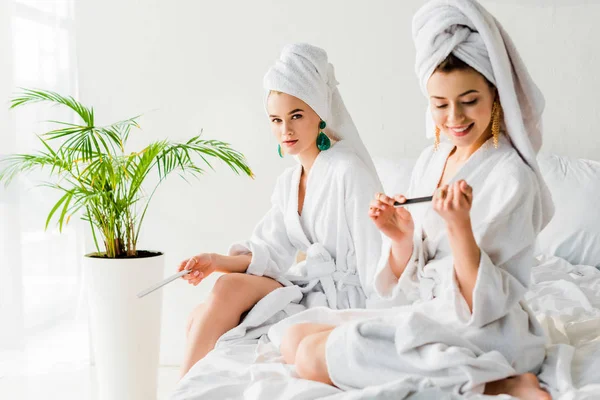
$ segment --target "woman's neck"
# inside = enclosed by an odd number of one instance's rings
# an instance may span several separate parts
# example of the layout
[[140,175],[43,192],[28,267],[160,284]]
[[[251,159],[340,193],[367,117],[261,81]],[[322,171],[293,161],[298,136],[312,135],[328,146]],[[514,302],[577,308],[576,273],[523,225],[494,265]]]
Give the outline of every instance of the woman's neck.
[[303,173],[308,174],[313,166],[316,159],[320,152],[320,151],[315,145],[314,149],[307,150],[302,153],[298,154],[298,158],[303,168]]
[[471,156],[473,154],[486,143],[488,139],[492,137],[491,131],[483,134],[476,142],[469,146],[464,147],[460,147],[456,146],[451,155],[457,162],[462,163],[466,162]]

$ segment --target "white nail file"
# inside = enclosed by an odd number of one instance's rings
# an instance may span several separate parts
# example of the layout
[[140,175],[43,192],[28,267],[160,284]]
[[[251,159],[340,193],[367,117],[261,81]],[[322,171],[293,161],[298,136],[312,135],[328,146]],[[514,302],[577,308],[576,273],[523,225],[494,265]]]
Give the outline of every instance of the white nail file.
[[175,280],[191,272],[191,270],[186,270],[184,269],[158,283],[138,293],[137,296],[139,298],[143,297],[154,291]]

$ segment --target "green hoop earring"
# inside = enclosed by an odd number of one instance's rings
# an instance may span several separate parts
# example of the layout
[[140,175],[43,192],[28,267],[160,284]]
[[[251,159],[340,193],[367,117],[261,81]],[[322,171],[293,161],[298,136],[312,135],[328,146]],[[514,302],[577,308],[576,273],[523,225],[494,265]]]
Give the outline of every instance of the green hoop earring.
[[[331,142],[327,135],[323,132],[321,131],[318,135],[317,138],[316,145],[317,143],[317,148],[322,151],[328,150],[331,146]],[[319,128],[322,130],[326,127],[326,122],[322,120],[321,120],[319,124]]]
[[281,145],[278,145],[277,151],[280,158],[283,158],[284,157],[282,152]]

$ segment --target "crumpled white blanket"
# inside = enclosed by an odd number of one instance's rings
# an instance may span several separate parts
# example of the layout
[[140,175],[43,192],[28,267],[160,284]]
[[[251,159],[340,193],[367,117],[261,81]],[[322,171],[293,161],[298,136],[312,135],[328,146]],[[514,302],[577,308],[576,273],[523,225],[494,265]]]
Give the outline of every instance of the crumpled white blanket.
[[[600,398],[600,272],[593,267],[580,265],[575,266],[560,258],[551,256],[540,256],[540,266],[533,268],[533,283],[526,299],[545,329],[549,339],[546,358],[539,378],[555,400],[591,400]],[[345,392],[325,384],[298,379],[293,366],[284,364],[280,352],[265,338],[258,339],[218,348],[193,367],[176,388],[171,400],[220,399],[243,399],[247,400],[274,399],[306,400],[323,398],[331,400],[346,399],[456,399],[460,398],[479,399],[510,399],[510,396],[493,396],[474,395],[461,397],[442,393],[435,389],[420,390],[415,386],[393,387],[379,386],[357,391]]]

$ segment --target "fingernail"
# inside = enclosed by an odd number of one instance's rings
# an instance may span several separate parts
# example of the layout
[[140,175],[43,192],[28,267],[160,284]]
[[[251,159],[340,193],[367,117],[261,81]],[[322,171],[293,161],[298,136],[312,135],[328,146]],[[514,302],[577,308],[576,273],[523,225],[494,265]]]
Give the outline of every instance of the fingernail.
[[198,276],[200,272],[198,271],[194,271],[194,275],[197,276]]

